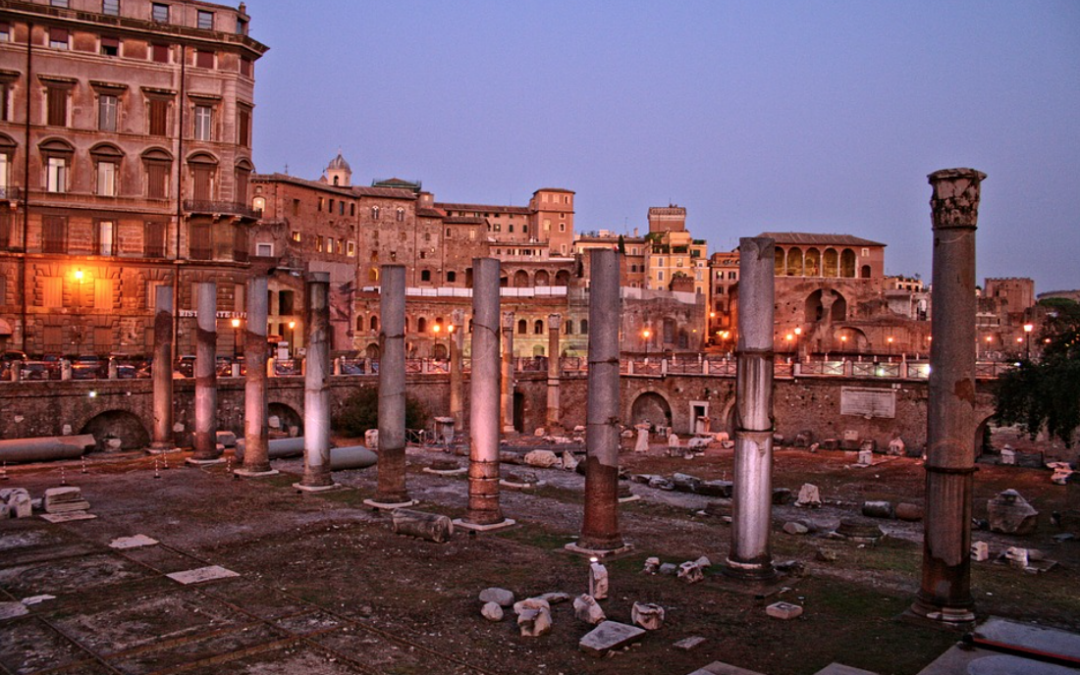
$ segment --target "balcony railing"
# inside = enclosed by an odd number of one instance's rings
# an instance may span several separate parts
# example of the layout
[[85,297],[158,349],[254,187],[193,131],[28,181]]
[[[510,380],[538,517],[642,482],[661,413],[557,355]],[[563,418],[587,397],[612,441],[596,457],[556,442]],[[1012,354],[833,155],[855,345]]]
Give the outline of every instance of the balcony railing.
[[0,187],[0,201],[9,201],[20,200],[24,198],[24,192],[22,188],[18,187]]
[[261,217],[262,211],[254,209],[242,203],[222,201],[184,200],[183,205],[184,210],[190,213],[207,214],[226,214],[239,216],[254,219]]

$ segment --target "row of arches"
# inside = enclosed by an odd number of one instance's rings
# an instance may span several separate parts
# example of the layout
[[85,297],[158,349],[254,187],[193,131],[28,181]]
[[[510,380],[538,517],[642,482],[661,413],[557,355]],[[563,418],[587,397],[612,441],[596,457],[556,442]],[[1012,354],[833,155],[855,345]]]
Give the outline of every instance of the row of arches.
[[521,288],[555,286],[568,286],[570,281],[570,274],[568,270],[558,270],[553,277],[548,270],[540,269],[531,274],[527,270],[519,269],[511,274],[503,274],[500,279],[500,286]]
[[787,248],[776,247],[775,252],[775,276],[855,278],[858,270],[858,278],[869,278],[871,274],[871,266],[866,264],[857,270],[857,255],[851,247],[838,250],[829,246],[822,251],[816,247],[809,247],[805,251],[800,247],[795,246]]
[[[414,324],[407,316],[405,322],[406,333],[410,332],[410,325],[415,326],[415,332],[421,334],[430,332],[435,335],[449,334],[449,326],[442,316],[435,317],[433,321],[424,316],[416,317]],[[520,335],[527,335],[531,333],[535,335],[545,335],[545,322],[542,318],[531,321],[522,318],[517,321],[516,328],[516,333]],[[369,316],[359,316],[356,320],[356,331],[363,332],[378,333],[380,324],[378,315],[373,314]],[[568,319],[563,322],[563,334],[568,335],[587,335],[589,328],[588,319],[581,319],[577,323],[572,319]],[[470,318],[467,329],[469,333],[472,329],[472,320]]]

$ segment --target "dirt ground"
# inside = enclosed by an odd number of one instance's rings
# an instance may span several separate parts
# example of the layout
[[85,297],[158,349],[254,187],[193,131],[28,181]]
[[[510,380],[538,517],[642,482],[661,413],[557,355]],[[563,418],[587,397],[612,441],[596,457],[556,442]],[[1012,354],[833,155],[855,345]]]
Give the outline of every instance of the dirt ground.
[[[24,615],[0,620],[0,670],[7,673],[409,673],[685,674],[717,660],[769,675],[809,675],[835,661],[883,674],[916,674],[961,636],[900,619],[918,589],[921,564],[921,523],[865,519],[859,510],[868,499],[922,504],[924,472],[918,459],[877,456],[875,467],[854,468],[855,453],[778,448],[775,455],[773,484],[797,492],[806,481],[818,485],[826,506],[809,512],[787,504],[774,506],[771,546],[774,562],[796,561],[801,569],[762,586],[729,580],[718,572],[732,534],[722,515],[723,500],[629,484],[641,499],[620,506],[620,530],[633,550],[608,562],[612,595],[600,603],[609,619],[629,623],[634,601],[658,603],[666,609],[666,624],[629,648],[599,660],[579,652],[578,640],[592,628],[575,619],[569,602],[552,606],[553,633],[540,638],[520,637],[512,615],[495,624],[481,617],[478,593],[491,585],[510,589],[520,599],[558,590],[574,596],[587,591],[586,560],[564,550],[581,529],[583,478],[570,471],[503,465],[504,475],[532,470],[546,485],[529,490],[502,489],[500,506],[515,527],[473,536],[459,530],[448,544],[438,544],[391,533],[389,516],[361,504],[375,492],[376,468],[334,473],[342,488],[317,495],[295,491],[302,460],[279,460],[277,477],[235,480],[225,466],[180,467],[181,453],[172,453],[168,471],[141,453],[92,457],[84,466],[77,462],[11,467],[0,487],[26,487],[34,498],[62,480],[82,488],[96,519],[54,524],[38,518],[0,521],[0,604],[47,594]],[[1007,467],[987,463],[975,475],[974,517],[986,518],[986,501],[1005,488],[1016,488],[1041,514],[1037,533],[1022,538],[975,531],[972,539],[987,541],[994,555],[1013,545],[1039,549],[1058,566],[1037,576],[992,562],[972,563],[972,586],[978,612],[1080,631],[1080,543],[1053,538],[1064,531],[1051,523],[1050,513],[1065,511],[1065,487],[1052,485],[1046,469]],[[409,448],[408,489],[420,509],[456,517],[465,514],[468,484],[465,476],[444,477],[422,471],[436,460],[467,460],[435,449]],[[657,445],[646,456],[623,452],[623,466],[632,474],[688,473],[703,479],[732,479],[733,452],[714,444],[701,458],[672,459]],[[675,564],[704,555],[715,563],[704,582],[688,585],[675,577],[643,574],[643,562],[650,555]],[[843,518],[880,526],[887,536],[875,545],[828,537]],[[239,575],[192,586],[180,586],[165,574],[212,565],[223,567]],[[801,605],[803,616],[786,622],[766,616],[765,607],[778,599]],[[121,551],[108,548],[110,540],[137,534],[155,538],[159,545]],[[783,524],[802,519],[815,527],[806,535],[786,535]],[[692,635],[706,640],[687,652],[673,644]],[[516,439],[514,449],[523,453],[533,439]]]

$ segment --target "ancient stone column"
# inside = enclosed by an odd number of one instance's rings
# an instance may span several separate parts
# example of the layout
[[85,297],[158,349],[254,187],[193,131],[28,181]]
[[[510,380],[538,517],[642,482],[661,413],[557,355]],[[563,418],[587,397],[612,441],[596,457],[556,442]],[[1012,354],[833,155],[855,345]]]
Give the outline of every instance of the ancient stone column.
[[514,522],[503,517],[499,502],[499,460],[500,326],[500,271],[499,260],[492,258],[475,258],[473,262],[474,277],[473,294],[473,324],[471,362],[469,428],[470,438],[469,499],[466,517],[454,522],[465,529],[484,530],[510,525]]
[[592,249],[590,253],[591,284],[589,290],[588,380],[587,386],[585,500],[582,533],[576,545],[568,548],[590,552],[609,553],[624,548],[618,525],[618,470],[620,402],[619,335],[621,307],[618,252],[611,249]]
[[305,324],[307,328],[306,353],[304,420],[304,472],[301,482],[294,485],[299,489],[310,491],[326,490],[334,487],[330,464],[330,396],[326,384],[329,371],[329,272],[314,272],[309,274],[306,286]]
[[202,282],[195,285],[197,316],[196,359],[194,367],[195,383],[195,421],[194,452],[189,461],[197,463],[212,463],[221,462],[216,436],[217,426],[216,347],[217,340],[216,321],[216,282]]
[[464,394],[463,387],[462,358],[465,328],[464,310],[454,309],[451,314],[453,331],[450,342],[450,415],[454,421],[455,431],[460,432],[463,428],[463,406]]
[[970,590],[970,557],[973,477],[975,452],[974,434],[976,311],[975,282],[975,238],[981,182],[986,175],[967,168],[943,170],[930,174],[933,240],[932,302],[936,319],[932,323],[931,359],[927,410],[926,511],[924,521],[924,545],[921,588],[911,610],[916,615],[951,624],[974,622],[974,603]]
[[[548,318],[548,361],[546,426],[549,434],[554,429],[561,426],[560,395],[560,363],[559,340],[561,324],[561,314],[550,314]],[[616,291],[619,283],[616,279]]]
[[173,339],[173,287],[164,284],[156,287],[155,293],[154,343],[152,374],[153,390],[153,435],[150,452],[163,452],[174,448],[173,433],[173,357],[172,351]]
[[378,405],[378,442],[377,489],[375,497],[367,503],[379,507],[392,508],[411,504],[406,487],[406,464],[405,375],[406,363],[405,354],[406,272],[404,264],[386,264],[381,266],[380,315],[380,355]]
[[268,356],[267,331],[268,311],[268,278],[262,274],[248,278],[246,292],[247,316],[244,345],[244,357],[246,366],[245,393],[245,413],[244,430],[245,448],[243,465],[236,473],[248,476],[259,476],[276,474],[269,463],[268,448],[267,374],[266,364]]
[[762,238],[740,238],[740,305],[743,309],[738,315],[734,481],[731,544],[725,572],[731,576],[746,579],[767,579],[775,574],[771,563],[770,540],[772,493],[771,473],[772,463],[773,419],[774,240]]
[[511,433],[515,432],[513,403],[514,381],[514,351],[513,342],[515,315],[513,311],[503,311],[502,316],[502,330],[503,340],[502,363],[502,373],[500,393],[500,425],[503,433]]

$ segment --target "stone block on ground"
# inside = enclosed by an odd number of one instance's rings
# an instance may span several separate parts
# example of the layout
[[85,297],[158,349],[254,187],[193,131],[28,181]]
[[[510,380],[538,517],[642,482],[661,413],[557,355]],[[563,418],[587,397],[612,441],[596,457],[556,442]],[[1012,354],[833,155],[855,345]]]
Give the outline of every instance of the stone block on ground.
[[1010,489],[1002,492],[987,502],[988,517],[991,531],[1022,536],[1033,533],[1036,529],[1039,512],[1035,509],[1015,490]]
[[621,648],[641,638],[647,632],[642,628],[612,621],[605,621],[581,638],[579,645],[579,650],[596,657],[602,657],[612,650]]
[[86,510],[90,508],[89,502],[82,498],[81,488],[73,486],[46,488],[43,503],[43,508],[46,513],[61,513]]
[[672,482],[676,491],[695,493],[699,491],[702,480],[694,476],[682,473],[675,473],[672,477]]
[[809,528],[800,522],[790,521],[784,524],[783,529],[784,532],[791,535],[804,535],[809,532]]
[[7,488],[5,489],[0,489],[0,506],[5,510],[8,517],[17,518],[24,518],[32,516],[32,500],[27,490],[23,488]]
[[561,604],[570,600],[571,598],[570,594],[563,592],[555,591],[557,592],[547,592],[540,595],[539,598],[546,601],[551,605]]
[[677,577],[689,584],[697,583],[704,579],[704,575],[702,567],[695,561],[688,561],[680,564]]
[[597,600],[602,600],[608,598],[609,586],[609,576],[607,568],[601,563],[597,562],[590,563],[588,579],[589,595]]
[[509,607],[514,605],[515,597],[513,592],[502,588],[494,587],[489,587],[480,592],[479,596],[479,600],[484,603],[493,602],[502,607]]
[[595,599],[587,594],[583,594],[574,598],[573,605],[574,612],[577,619],[592,625],[596,625],[606,620],[606,615]]
[[216,443],[227,448],[236,446],[237,442],[237,437],[234,432],[225,430],[220,430],[216,432]]
[[696,493],[707,496],[730,498],[733,492],[733,482],[725,480],[706,480],[701,482]]
[[663,625],[665,617],[665,609],[659,605],[652,603],[647,603],[635,602],[632,608],[632,622],[647,630],[659,630]]
[[897,519],[909,522],[914,522],[922,520],[924,515],[924,510],[922,506],[908,502],[901,502],[895,506],[895,515]]
[[798,497],[795,503],[795,507],[806,508],[820,508],[822,505],[819,488],[815,484],[804,483],[799,491]]
[[971,549],[971,558],[973,561],[982,562],[988,560],[990,555],[989,546],[987,542],[981,541],[972,542]]
[[644,563],[643,572],[647,574],[654,575],[658,573],[661,563],[659,557],[648,557]]
[[498,604],[494,602],[486,602],[481,609],[481,615],[486,619],[493,622],[500,622],[504,617],[504,613],[502,607]]
[[525,464],[540,468],[549,468],[560,464],[560,459],[554,452],[547,450],[533,450],[526,454],[524,458]]
[[864,516],[885,519],[892,519],[895,515],[892,503],[888,501],[867,501],[863,503],[861,512]]
[[699,636],[692,636],[678,641],[673,644],[674,648],[684,651],[690,651],[699,646],[707,640],[703,637]]
[[891,456],[903,456],[905,453],[905,444],[902,438],[898,437],[891,439],[888,445],[888,449],[887,454]]
[[815,675],[878,675],[874,672],[849,666],[834,662],[813,674]]
[[795,618],[799,616],[803,613],[803,607],[782,601],[770,605],[766,608],[766,612],[769,616],[780,619],[787,620]]
[[552,624],[549,602],[538,598],[530,598],[514,604],[514,608],[517,615],[517,623],[522,637],[539,637],[550,633]]
[[690,673],[689,675],[763,675],[756,671],[752,671],[732,665],[717,661],[707,665]]
[[392,528],[395,533],[416,537],[439,543],[446,543],[453,537],[453,525],[451,519],[445,515],[429,513],[410,509],[399,508],[391,512]]

